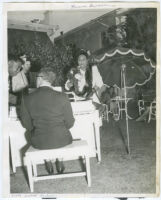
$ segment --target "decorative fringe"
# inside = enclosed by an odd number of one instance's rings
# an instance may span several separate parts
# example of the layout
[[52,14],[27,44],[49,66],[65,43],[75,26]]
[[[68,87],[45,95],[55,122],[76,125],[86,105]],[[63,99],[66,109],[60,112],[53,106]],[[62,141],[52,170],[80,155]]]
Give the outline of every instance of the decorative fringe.
[[[118,49],[117,49],[112,53],[105,53],[103,57],[99,59],[94,59],[98,62],[102,62],[106,57],[111,57],[118,53],[122,55],[126,55],[130,53],[133,55],[138,56],[143,56],[145,61],[149,62],[152,68],[156,69],[156,66],[153,65],[151,61],[151,59],[146,58],[145,54],[143,53],[145,52],[137,53],[130,49],[124,52],[123,52]],[[142,83],[141,84],[136,82],[134,85],[130,86],[127,86],[124,88],[131,89],[137,86],[137,85],[141,86],[147,83],[152,77],[152,76],[155,72],[156,71],[152,72],[151,71],[149,78],[147,79]],[[116,84],[112,85],[114,86],[118,88],[119,88]],[[110,86],[106,84],[103,85],[106,85],[108,87]]]

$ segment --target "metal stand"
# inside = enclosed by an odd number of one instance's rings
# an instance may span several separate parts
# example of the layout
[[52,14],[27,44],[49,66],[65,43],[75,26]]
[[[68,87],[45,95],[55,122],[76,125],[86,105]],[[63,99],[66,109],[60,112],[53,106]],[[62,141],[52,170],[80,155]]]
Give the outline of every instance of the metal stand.
[[[126,126],[127,142],[127,149],[129,155],[130,153],[130,149],[129,134],[129,127],[128,120],[130,117],[128,116],[127,109],[127,105],[128,101],[127,96],[126,86],[125,71],[126,65],[122,65],[121,72],[121,91],[123,87],[124,89],[124,100],[125,106],[123,110],[125,111],[126,119]],[[121,110],[122,108],[122,100],[121,102]],[[122,92],[121,94],[121,99],[122,97]],[[121,113],[121,118],[122,116],[122,111]]]

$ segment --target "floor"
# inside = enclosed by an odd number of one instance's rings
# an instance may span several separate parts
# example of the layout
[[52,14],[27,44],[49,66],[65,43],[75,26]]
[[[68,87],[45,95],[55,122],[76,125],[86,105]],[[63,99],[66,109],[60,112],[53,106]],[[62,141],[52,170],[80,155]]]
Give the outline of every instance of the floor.
[[[34,184],[35,193],[39,193],[68,194],[85,194],[89,193],[102,194],[124,194],[134,193],[140,194],[155,193],[155,189],[156,159],[156,121],[151,121],[150,123],[144,122],[137,122],[134,120],[129,120],[130,140],[130,144],[131,154],[129,155],[127,154],[126,145],[126,140],[124,140],[126,131],[125,126],[125,119],[116,122],[110,119],[110,122],[104,121],[103,126],[101,129],[101,147],[102,161],[99,165],[96,158],[91,158],[91,164],[92,186],[89,188],[87,185],[85,177],[77,177],[62,179],[41,181]],[[11,193],[28,193],[30,192],[25,174],[22,168],[17,168],[17,173],[10,176]],[[80,161],[69,161],[65,163],[66,171],[81,169],[80,165]],[[42,164],[38,169],[38,173],[45,173],[45,169]]]

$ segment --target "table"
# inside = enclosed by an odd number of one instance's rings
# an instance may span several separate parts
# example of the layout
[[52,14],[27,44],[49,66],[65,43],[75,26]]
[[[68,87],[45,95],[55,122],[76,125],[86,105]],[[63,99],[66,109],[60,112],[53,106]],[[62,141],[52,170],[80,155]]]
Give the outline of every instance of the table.
[[[75,123],[73,127],[71,129],[71,133],[73,137],[74,140],[81,139],[86,140],[91,150],[90,157],[97,157],[99,163],[101,161],[100,142],[100,130],[99,132],[100,125],[100,121],[99,114],[98,110],[96,110],[92,103],[92,101],[83,101],[81,102],[72,102],[72,107],[75,119]],[[16,173],[16,167],[23,166],[23,156],[28,147],[26,136],[27,136],[26,129],[23,128],[20,121],[19,120],[15,120],[9,119],[8,125],[9,131],[9,138],[11,154],[12,168],[13,172]]]

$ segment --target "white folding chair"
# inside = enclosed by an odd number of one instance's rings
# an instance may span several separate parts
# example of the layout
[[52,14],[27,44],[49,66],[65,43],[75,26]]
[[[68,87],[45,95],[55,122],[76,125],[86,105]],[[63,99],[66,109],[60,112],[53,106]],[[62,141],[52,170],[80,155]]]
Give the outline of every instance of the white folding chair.
[[156,119],[156,102],[155,99],[152,103],[151,101],[149,112],[148,123],[152,120],[150,119]]
[[143,113],[141,112],[145,110],[144,100],[140,100],[138,101],[139,115],[141,115]]

